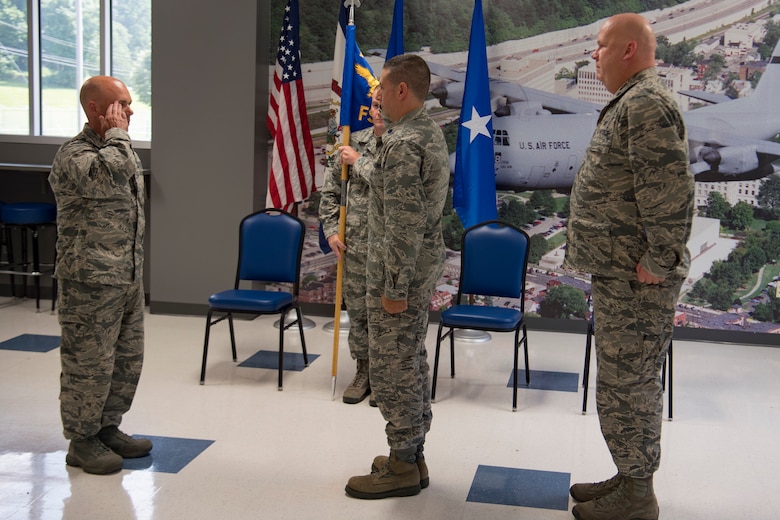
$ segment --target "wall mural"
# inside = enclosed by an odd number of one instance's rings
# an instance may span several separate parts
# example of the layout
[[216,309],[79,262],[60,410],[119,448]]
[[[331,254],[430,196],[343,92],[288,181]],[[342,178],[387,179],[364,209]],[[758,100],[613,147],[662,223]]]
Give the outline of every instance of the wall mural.
[[[693,259],[691,272],[678,302],[677,327],[779,334],[780,330],[780,194],[780,106],[773,94],[780,90],[780,10],[767,1],[694,0],[680,4],[671,0],[669,7],[642,12],[652,23],[658,39],[659,72],[678,97],[688,128],[692,172],[696,174],[696,215],[689,247]],[[530,316],[584,320],[588,314],[588,275],[563,273],[569,190],[595,126],[598,110],[612,97],[596,78],[591,54],[602,19],[613,13],[597,10],[595,1],[560,2],[562,9],[571,4],[570,13],[540,13],[535,20],[533,8],[518,16],[518,4],[535,5],[537,0],[495,0],[484,4],[493,115],[495,169],[498,217],[524,228],[532,238],[525,307]],[[422,54],[434,74],[427,110],[441,125],[454,152],[463,91],[472,4],[455,0],[430,2],[406,0],[405,9],[405,51]],[[339,8],[301,0],[301,48],[306,98],[317,163],[316,186],[322,186],[325,170],[334,163],[328,128],[334,36]],[[303,257],[301,301],[331,305],[335,299],[336,257],[322,252],[318,238],[317,192],[297,209],[307,224],[307,242]],[[393,0],[364,0],[356,11],[357,41],[377,76],[384,60],[393,11]],[[461,224],[449,201],[443,218],[448,251],[445,272],[430,306],[433,311],[448,307],[457,293]],[[277,34],[284,2],[272,0],[272,34]],[[449,9],[447,17],[436,17],[436,9]],[[517,307],[519,302],[496,302]]]

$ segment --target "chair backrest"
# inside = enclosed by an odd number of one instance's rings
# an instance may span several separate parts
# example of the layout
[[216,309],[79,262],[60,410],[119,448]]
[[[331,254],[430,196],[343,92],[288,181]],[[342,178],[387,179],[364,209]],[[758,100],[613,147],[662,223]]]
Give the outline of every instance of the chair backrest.
[[240,280],[293,283],[294,287],[293,293],[297,294],[300,274],[300,268],[305,232],[305,226],[299,218],[280,209],[264,209],[246,216],[241,222],[240,226],[238,267],[235,287],[238,288]]
[[481,223],[467,229],[462,238],[460,283],[457,302],[461,302],[461,295],[468,294],[503,297],[520,299],[522,308],[529,248],[529,236],[522,230],[508,223],[495,220]]

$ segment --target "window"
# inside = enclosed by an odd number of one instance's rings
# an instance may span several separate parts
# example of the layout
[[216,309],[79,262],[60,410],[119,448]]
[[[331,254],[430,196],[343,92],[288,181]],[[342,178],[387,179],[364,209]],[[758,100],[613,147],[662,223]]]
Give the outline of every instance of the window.
[[508,133],[506,130],[494,130],[494,144],[500,146],[509,146],[509,142]]
[[151,140],[151,0],[125,0],[121,2],[106,0],[39,0],[29,4],[34,6],[33,12],[29,12],[27,0],[0,0],[0,134],[71,136],[79,131],[85,120],[78,98],[78,91],[85,78],[99,74],[112,75],[125,82],[133,97],[134,114],[130,129],[134,139]]

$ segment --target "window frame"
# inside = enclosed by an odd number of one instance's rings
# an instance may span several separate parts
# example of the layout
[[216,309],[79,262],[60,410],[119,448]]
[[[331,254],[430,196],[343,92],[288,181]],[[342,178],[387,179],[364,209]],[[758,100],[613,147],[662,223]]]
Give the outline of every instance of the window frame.
[[[0,129],[0,142],[17,143],[55,144],[63,142],[69,138],[60,136],[47,136],[42,133],[43,123],[41,45],[41,0],[27,0],[27,36],[28,66],[28,104],[29,130],[27,134],[2,134]],[[100,75],[112,75],[113,58],[112,23],[112,0],[98,0],[99,4],[100,34]],[[150,148],[151,141],[137,141],[133,142],[143,148]],[[83,114],[79,113],[80,121],[84,118]]]

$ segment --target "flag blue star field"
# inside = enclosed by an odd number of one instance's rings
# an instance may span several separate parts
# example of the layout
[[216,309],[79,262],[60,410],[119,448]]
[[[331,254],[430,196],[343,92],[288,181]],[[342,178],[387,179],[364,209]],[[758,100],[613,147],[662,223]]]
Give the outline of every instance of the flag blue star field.
[[313,142],[308,122],[302,77],[299,43],[299,17],[298,0],[289,0],[285,9],[273,79],[273,88],[270,95],[267,125],[273,139],[272,165],[269,174],[268,198],[267,205],[275,208],[288,209],[296,202],[304,201],[315,189]]
[[475,0],[470,37],[467,69],[456,149],[456,159],[453,196],[453,206],[466,229],[478,223],[497,219],[494,157],[489,83],[486,46],[481,0]]

